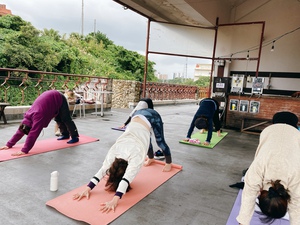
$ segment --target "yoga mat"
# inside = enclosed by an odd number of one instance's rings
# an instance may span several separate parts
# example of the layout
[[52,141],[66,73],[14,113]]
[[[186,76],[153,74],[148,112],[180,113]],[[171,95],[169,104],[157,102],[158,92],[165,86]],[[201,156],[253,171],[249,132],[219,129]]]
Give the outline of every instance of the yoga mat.
[[[239,192],[236,199],[231,212],[227,221],[226,225],[237,225],[239,224],[236,219],[237,215],[238,216],[241,205],[242,190],[239,190]],[[266,225],[262,223],[259,218],[260,215],[256,212],[255,211],[251,220],[250,225]],[[272,225],[290,225],[290,224],[289,220],[281,218],[282,219],[278,219],[273,222]]]
[[184,141],[183,140],[179,141],[180,143],[185,144],[191,145],[199,147],[203,147],[212,149],[213,148],[229,133],[227,132],[222,132],[221,135],[223,136],[219,137],[218,138],[217,132],[213,132],[212,134],[212,138],[210,144],[211,145],[206,146],[202,144],[203,143],[205,142],[207,136],[207,132],[205,132],[201,134],[200,132],[195,132],[197,133],[192,134],[191,139],[196,139],[200,140],[201,144],[192,143]]
[[72,199],[73,195],[80,192],[86,188],[86,184],[74,190],[53,199],[47,202],[46,205],[51,206],[64,215],[76,220],[85,222],[92,225],[101,224],[106,224],[110,223],[132,207],[173,176],[183,169],[181,165],[172,164],[172,168],[170,172],[162,172],[164,162],[154,160],[156,161],[149,166],[143,167],[131,184],[132,189],[123,196],[114,212],[106,213],[99,211],[101,203],[104,203],[111,200],[115,193],[105,191],[105,179],[102,179],[98,184],[91,192],[90,199],[88,200],[84,198],[79,201]]
[[11,148],[7,150],[0,150],[0,161],[4,161],[18,158],[25,157],[33,155],[47,152],[76,146],[92,142],[99,141],[99,139],[86,136],[82,135],[80,135],[79,140],[79,142],[72,144],[66,144],[69,139],[65,140],[62,140],[58,141],[57,138],[58,137],[54,138],[42,140],[37,140],[35,144],[28,154],[23,155],[19,156],[11,156],[12,153],[16,152],[21,150],[24,144],[25,143],[19,144],[17,144]]
[[112,127],[111,129],[119,131],[125,131],[126,127],[124,128],[116,127]]

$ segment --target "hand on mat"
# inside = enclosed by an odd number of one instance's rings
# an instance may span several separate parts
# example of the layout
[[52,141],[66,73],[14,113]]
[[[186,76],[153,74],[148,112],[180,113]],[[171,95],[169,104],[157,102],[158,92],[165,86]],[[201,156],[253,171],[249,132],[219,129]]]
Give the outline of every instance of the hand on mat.
[[79,193],[73,195],[73,200],[78,200],[78,201],[82,199],[83,197],[87,197],[85,198],[89,199],[91,189],[89,188],[91,187],[87,187],[83,192]]
[[99,204],[104,207],[100,208],[100,211],[108,213],[109,213],[112,209],[114,213],[115,211],[115,207],[116,209],[119,199],[120,199],[119,196],[114,196],[112,200],[109,202]]
[[118,128],[123,129],[127,126],[124,124]]
[[202,144],[206,146],[211,145],[209,144],[211,143],[206,141]]
[[173,165],[169,164],[166,163],[163,169],[163,172],[169,172],[171,170],[172,166]]
[[10,148],[7,146],[2,146],[0,149],[1,150],[6,150]]
[[25,153],[21,151],[17,151],[17,152],[11,154],[11,156],[18,156],[26,154]]

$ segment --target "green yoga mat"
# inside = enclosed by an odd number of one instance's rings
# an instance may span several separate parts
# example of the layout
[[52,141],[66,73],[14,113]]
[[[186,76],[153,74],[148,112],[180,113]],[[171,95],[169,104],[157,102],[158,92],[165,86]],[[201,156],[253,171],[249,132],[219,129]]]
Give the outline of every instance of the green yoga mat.
[[199,132],[195,132],[197,133],[192,134],[191,139],[196,139],[200,140],[201,143],[200,144],[192,143],[181,140],[179,142],[183,144],[193,145],[194,146],[208,148],[212,149],[213,148],[229,133],[227,132],[222,132],[221,135],[223,136],[219,137],[218,138],[217,132],[213,132],[212,135],[212,137],[210,145],[206,146],[202,144],[206,140],[207,134],[207,132],[205,132],[202,134]]

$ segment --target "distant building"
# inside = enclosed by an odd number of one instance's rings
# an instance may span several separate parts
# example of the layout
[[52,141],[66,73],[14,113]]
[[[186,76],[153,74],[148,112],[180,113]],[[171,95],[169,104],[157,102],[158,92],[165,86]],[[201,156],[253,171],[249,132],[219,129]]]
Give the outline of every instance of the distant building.
[[211,64],[196,64],[196,66],[194,72],[194,81],[198,80],[200,78],[198,77],[205,76],[210,76],[211,74]]
[[178,78],[184,78],[183,74],[182,74],[178,72],[179,73],[173,73],[173,79]]
[[167,74],[163,74],[157,73],[156,76],[158,79],[163,80],[167,80],[168,79],[168,75]]
[[2,4],[0,4],[0,16],[3,16],[8,14],[12,15],[11,10],[6,9],[6,5]]

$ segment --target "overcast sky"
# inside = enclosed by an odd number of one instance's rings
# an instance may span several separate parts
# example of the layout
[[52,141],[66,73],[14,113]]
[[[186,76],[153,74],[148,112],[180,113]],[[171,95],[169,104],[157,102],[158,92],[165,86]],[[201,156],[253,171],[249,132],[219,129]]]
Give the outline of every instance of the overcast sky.
[[[95,30],[103,33],[117,45],[119,45],[129,50],[136,51],[145,56],[147,23],[147,19],[130,10],[124,10],[122,6],[111,0],[84,0],[83,8],[84,14],[84,23],[83,30],[85,35]],[[17,15],[29,22],[39,30],[43,30],[44,28],[57,30],[61,35],[76,32],[81,34],[82,30],[82,0],[0,0],[0,4],[5,4],[7,9],[11,10],[12,14]],[[188,77],[193,77],[195,65],[199,60],[191,58],[166,56],[160,55],[149,54],[149,59],[156,63],[155,69],[159,74],[167,74],[170,80],[174,73],[180,73]]]

